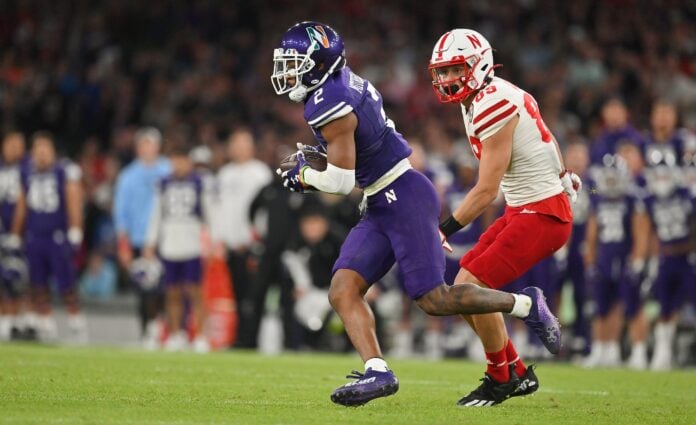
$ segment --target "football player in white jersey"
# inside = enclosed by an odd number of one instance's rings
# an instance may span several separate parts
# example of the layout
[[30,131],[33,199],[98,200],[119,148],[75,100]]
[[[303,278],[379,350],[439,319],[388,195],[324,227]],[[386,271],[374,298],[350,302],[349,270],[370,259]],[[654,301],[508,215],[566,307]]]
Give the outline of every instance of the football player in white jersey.
[[[442,240],[470,223],[484,211],[502,189],[506,203],[505,213],[484,232],[475,247],[460,259],[461,268],[454,284],[468,282],[496,289],[503,287],[564,245],[569,237],[572,225],[572,215],[569,200],[574,201],[581,184],[579,177],[565,170],[557,143],[542,119],[535,98],[509,82],[495,76],[492,49],[488,41],[478,32],[466,29],[454,29],[441,36],[434,47],[429,67],[432,75],[434,92],[441,102],[460,104],[468,137],[474,154],[480,161],[478,181],[449,218],[440,224]],[[465,316],[482,341],[488,365],[482,384],[458,403],[463,406],[492,406],[512,396],[531,394],[539,387],[532,367],[525,367],[507,334],[501,313]]]

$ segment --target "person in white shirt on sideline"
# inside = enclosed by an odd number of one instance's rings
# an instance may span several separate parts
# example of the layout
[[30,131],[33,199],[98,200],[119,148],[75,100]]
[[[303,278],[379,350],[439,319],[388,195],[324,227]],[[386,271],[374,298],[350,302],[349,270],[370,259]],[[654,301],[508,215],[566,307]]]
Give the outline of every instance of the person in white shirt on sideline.
[[253,233],[249,215],[250,205],[261,189],[272,181],[272,172],[266,164],[255,158],[255,147],[253,135],[248,128],[239,128],[232,132],[228,139],[228,154],[231,162],[222,167],[218,173],[218,187],[220,199],[220,217],[218,229],[213,229],[213,237],[223,242],[227,250],[227,261],[231,276],[234,291],[240,311],[240,328],[239,337],[236,345],[242,347],[248,346],[251,338],[247,329],[250,315],[253,314],[253,307],[248,299],[249,289],[252,280],[247,266],[250,246],[253,241]]

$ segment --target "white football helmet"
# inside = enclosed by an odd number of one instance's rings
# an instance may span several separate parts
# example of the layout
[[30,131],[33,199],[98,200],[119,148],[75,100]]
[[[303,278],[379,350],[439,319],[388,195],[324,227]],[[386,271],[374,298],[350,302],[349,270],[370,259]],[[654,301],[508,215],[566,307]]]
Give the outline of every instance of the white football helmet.
[[[434,47],[429,66],[433,80],[433,88],[439,100],[444,103],[453,102],[460,102],[464,100],[471,94],[482,88],[493,76],[495,67],[493,59],[492,48],[489,42],[478,32],[468,29],[454,29],[441,36]],[[453,79],[444,72],[447,68],[456,65],[464,66],[464,74]],[[465,86],[461,88],[454,82],[458,80]]]
[[150,259],[143,257],[139,257],[132,262],[129,271],[132,280],[139,285],[142,290],[153,290],[157,288],[160,282],[163,272],[163,267],[161,263],[158,259]]

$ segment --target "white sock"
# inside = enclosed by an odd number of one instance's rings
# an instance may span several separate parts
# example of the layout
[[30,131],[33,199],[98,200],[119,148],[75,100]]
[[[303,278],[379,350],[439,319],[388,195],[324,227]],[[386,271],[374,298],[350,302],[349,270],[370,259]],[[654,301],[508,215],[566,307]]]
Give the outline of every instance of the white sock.
[[645,342],[637,342],[633,344],[632,343],[632,347],[631,354],[637,356],[646,357],[647,355],[647,348]]
[[672,341],[673,341],[676,329],[676,322],[658,322],[655,327],[655,336],[656,344],[661,345],[668,346],[671,348]]
[[388,370],[387,364],[385,360],[381,358],[369,358],[365,363],[365,370],[370,369],[370,368],[375,371],[383,372],[387,372]]
[[526,295],[520,294],[511,294],[514,298],[514,304],[512,310],[509,314],[517,318],[524,318],[528,316],[532,305],[532,301],[530,297]]
[[73,331],[79,331],[84,329],[87,327],[87,323],[86,318],[83,314],[80,313],[68,314],[68,327]]

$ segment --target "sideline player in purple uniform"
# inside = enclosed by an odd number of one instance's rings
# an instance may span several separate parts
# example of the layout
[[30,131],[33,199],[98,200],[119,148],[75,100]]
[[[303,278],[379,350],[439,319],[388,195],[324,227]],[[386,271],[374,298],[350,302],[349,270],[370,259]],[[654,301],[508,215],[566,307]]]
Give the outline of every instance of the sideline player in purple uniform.
[[[574,338],[570,348],[585,355],[589,354],[590,335],[588,321],[586,317],[587,290],[585,276],[585,268],[583,260],[582,248],[585,240],[586,226],[590,205],[590,201],[588,191],[580,191],[576,202],[571,205],[573,212],[573,225],[571,235],[565,251],[565,258],[559,267],[559,275],[560,285],[569,278],[573,286],[573,299],[575,310],[575,321],[573,325],[573,334]],[[565,150],[565,163],[567,167],[577,173],[585,181],[589,160],[589,152],[585,143],[570,143]]]
[[650,118],[651,124],[651,131],[647,139],[644,154],[645,162],[649,164],[658,162],[665,158],[669,157],[676,158],[676,162],[679,166],[683,165],[683,161],[686,151],[693,148],[696,143],[696,136],[687,129],[677,130],[678,114],[675,104],[665,100],[659,100],[653,104]]
[[204,353],[209,351],[209,344],[202,331],[205,317],[201,284],[202,274],[202,234],[204,225],[210,223],[208,199],[204,194],[203,179],[193,170],[193,163],[188,154],[188,150],[183,146],[177,146],[172,151],[170,157],[172,168],[172,174],[162,179],[159,183],[147,234],[143,257],[153,260],[158,252],[164,266],[163,283],[165,287],[165,307],[169,332],[165,347],[166,351],[179,351],[188,347],[188,337],[185,331],[181,329],[185,300],[189,299],[197,333],[193,342],[194,351]]
[[57,160],[53,136],[45,132],[38,132],[32,137],[31,162],[21,173],[22,191],[18,199],[15,218],[12,231],[17,236],[23,235],[27,260],[30,268],[31,297],[34,310],[39,316],[39,338],[53,340],[57,339],[57,328],[51,313],[50,291],[49,283],[52,278],[56,281],[58,292],[62,295],[68,314],[68,324],[75,340],[84,343],[87,337],[85,318],[80,312],[75,282],[74,254],[82,242],[82,191],[80,183],[81,172],[78,166],[70,162]]
[[321,172],[310,168],[300,150],[295,167],[282,173],[284,185],[294,191],[318,190],[331,193],[347,194],[358,184],[364,191],[366,210],[361,220],[350,232],[335,263],[329,296],[331,304],[341,318],[353,344],[365,363],[365,373],[356,372],[349,376],[355,380],[334,390],[331,400],[341,405],[361,405],[375,398],[394,394],[398,389],[398,380],[384,360],[376,337],[374,317],[364,297],[370,285],[380,279],[396,261],[403,273],[406,292],[426,313],[434,315],[475,314],[494,312],[506,312],[525,319],[528,325],[538,330],[550,351],[557,352],[560,347],[560,328],[545,303],[541,290],[526,287],[525,294],[511,294],[482,288],[471,283],[443,284],[444,260],[442,240],[438,227],[440,204],[433,184],[422,174],[413,170],[407,158],[412,151],[382,109],[382,98],[372,84],[355,74],[346,65],[343,39],[331,28],[318,22],[302,22],[287,30],[274,54],[274,70],[271,78],[276,94],[288,94],[291,100],[304,103],[304,116],[320,144],[316,149],[327,153],[328,168]]
[[588,283],[592,289],[596,306],[596,317],[593,324],[593,340],[590,354],[585,363],[586,367],[609,366],[618,366],[620,362],[619,340],[624,318],[629,321],[629,331],[633,344],[631,365],[641,369],[647,364],[645,347],[644,322],[641,312],[640,281],[638,277],[642,271],[641,259],[645,257],[649,232],[649,224],[647,216],[636,201],[635,189],[627,163],[617,155],[605,154],[603,166],[592,166],[589,171],[590,189],[590,214],[587,221],[585,263]]
[[605,127],[604,131],[594,142],[591,146],[590,157],[591,164],[601,166],[605,154],[613,155],[617,153],[617,149],[621,144],[630,143],[637,147],[642,151],[644,150],[646,141],[643,137],[628,121],[628,111],[625,104],[619,98],[611,98],[603,105],[601,113]]
[[690,222],[693,216],[696,200],[690,196],[688,189],[680,186],[679,178],[680,174],[672,151],[661,153],[654,153],[648,157],[649,161],[645,173],[645,189],[643,201],[653,224],[659,244],[659,260],[658,273],[653,287],[655,296],[661,307],[659,321],[655,327],[655,348],[651,362],[651,370],[668,370],[672,368],[672,346],[675,334],[679,309],[684,303],[689,301],[695,278],[693,265],[688,261],[691,248],[690,239]]
[[[21,190],[20,177],[20,168],[24,165],[25,143],[24,136],[18,132],[12,132],[5,135],[2,144],[2,163],[0,163],[0,245],[2,257],[0,263],[0,341],[6,339],[19,336],[20,326],[19,322],[20,300],[21,295],[18,286],[23,283],[26,268],[21,251],[17,249],[18,241],[13,244],[10,232],[17,201]],[[31,322],[26,324],[32,326]]]

